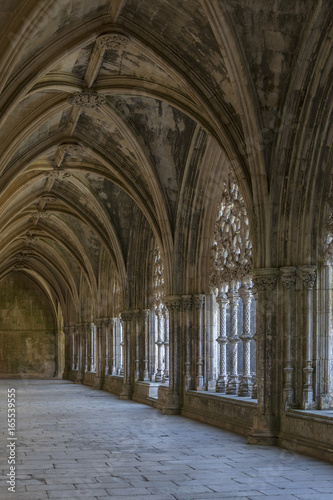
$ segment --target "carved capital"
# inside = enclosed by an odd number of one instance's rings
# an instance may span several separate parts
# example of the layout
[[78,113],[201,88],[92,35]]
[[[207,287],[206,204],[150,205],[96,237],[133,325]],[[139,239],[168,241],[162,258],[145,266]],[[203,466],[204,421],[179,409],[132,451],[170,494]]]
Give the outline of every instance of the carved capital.
[[190,295],[183,295],[182,298],[182,303],[184,311],[190,311],[192,308],[192,296]]
[[166,299],[165,304],[166,302],[166,307],[167,307],[169,311],[179,311],[180,309],[181,297],[179,296],[168,296]]
[[133,316],[132,312],[128,311],[123,311],[122,313],[121,311],[120,317],[121,315],[121,320],[124,322],[129,322],[131,321]]
[[271,291],[275,289],[277,283],[277,279],[279,272],[276,268],[262,268],[260,269],[255,269],[253,272],[253,276],[252,280],[254,284],[255,290],[259,292],[262,291]]
[[195,308],[198,310],[203,310],[205,302],[205,295],[201,294],[197,294],[195,295],[194,296],[194,300]]
[[106,100],[106,96],[93,92],[76,92],[68,97],[68,102],[73,105],[83,108],[94,109],[98,109],[105,104]]
[[96,39],[96,43],[98,47],[103,49],[110,50],[115,50],[124,49],[126,46],[129,40],[127,36],[121,34],[117,34],[115,33],[113,34],[105,34],[100,36]]
[[285,288],[289,290],[295,289],[296,285],[296,268],[294,267],[283,267],[280,269],[282,274],[281,280],[282,278],[282,283],[284,287]]
[[302,266],[301,269],[301,275],[303,286],[303,288],[308,289],[312,289],[314,286],[316,279],[316,267],[314,266]]

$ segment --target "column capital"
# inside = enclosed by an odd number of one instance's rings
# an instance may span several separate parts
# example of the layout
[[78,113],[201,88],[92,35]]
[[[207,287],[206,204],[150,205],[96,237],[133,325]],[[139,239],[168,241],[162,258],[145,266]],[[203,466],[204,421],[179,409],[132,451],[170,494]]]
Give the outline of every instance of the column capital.
[[282,283],[284,287],[285,288],[289,290],[295,289],[296,285],[296,267],[292,266],[288,266],[290,267],[280,267]]
[[124,322],[130,322],[132,319],[133,315],[132,311],[122,311],[120,314],[121,320]]
[[316,279],[316,266],[306,265],[308,266],[302,266],[300,267],[301,277],[303,285],[303,288],[308,289],[313,289]]
[[182,295],[182,304],[184,311],[190,311],[192,308],[192,295]]
[[203,310],[205,302],[205,295],[203,294],[194,294],[194,302],[196,310]]
[[165,298],[165,304],[169,311],[179,311],[180,308],[181,296],[177,295],[170,295]]
[[252,281],[253,279],[254,286],[257,291],[272,291],[276,288],[278,273],[279,275],[279,270],[276,268],[261,268],[253,270],[253,276]]

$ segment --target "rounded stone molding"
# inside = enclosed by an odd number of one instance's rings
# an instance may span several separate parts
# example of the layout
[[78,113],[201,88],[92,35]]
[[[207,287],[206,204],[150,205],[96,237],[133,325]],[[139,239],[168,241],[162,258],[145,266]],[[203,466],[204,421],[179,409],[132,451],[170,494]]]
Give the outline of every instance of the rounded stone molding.
[[98,109],[106,103],[106,98],[104,95],[93,92],[76,92],[71,95],[67,99],[70,104],[83,108],[94,109]]

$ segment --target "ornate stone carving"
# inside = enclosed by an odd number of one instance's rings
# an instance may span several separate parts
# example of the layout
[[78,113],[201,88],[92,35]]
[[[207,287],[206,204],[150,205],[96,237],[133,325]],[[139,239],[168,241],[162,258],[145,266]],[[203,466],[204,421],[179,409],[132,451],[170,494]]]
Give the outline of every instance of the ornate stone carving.
[[93,92],[76,92],[68,97],[68,102],[73,105],[83,108],[94,109],[98,109],[105,104],[106,100],[106,96]]
[[223,192],[215,227],[214,243],[211,249],[210,280],[212,285],[218,288],[223,284],[235,281],[240,282],[244,277],[248,276],[252,268],[252,244],[250,239],[249,222],[244,201],[237,184],[230,171],[228,177],[224,184]]
[[192,308],[192,296],[188,295],[190,296],[183,296],[182,298],[182,302],[184,311],[190,311]]
[[117,34],[116,33],[112,34],[105,34],[100,36],[96,39],[96,43],[100,48],[108,50],[115,50],[124,49],[126,46],[129,40],[127,36],[121,34]]
[[71,173],[66,171],[62,169],[58,169],[58,168],[53,170],[44,172],[44,175],[49,178],[51,178],[57,180],[63,180],[70,177],[71,175]]
[[132,312],[128,311],[123,311],[125,312],[121,312],[121,320],[124,322],[130,322],[132,319]]
[[32,215],[33,218],[37,220],[37,223],[40,219],[45,220],[50,218],[50,214],[48,212],[39,210],[40,211],[38,211]]
[[203,295],[194,295],[194,299],[195,307],[197,310],[203,310],[205,302],[205,296]]
[[178,298],[167,298],[165,302],[166,306],[169,311],[179,311],[180,309],[180,301],[181,299],[177,297]]
[[305,266],[301,268],[301,275],[303,286],[304,288],[311,289],[313,288],[316,280],[316,268],[313,266]]
[[276,287],[277,279],[276,277],[270,277],[266,276],[268,277],[255,277],[253,278],[254,286],[257,291],[272,291]]
[[159,247],[160,246],[156,245],[153,256],[154,261],[153,264],[153,295],[155,299],[155,307],[158,308],[163,304],[165,296],[165,288],[164,271],[164,267]]
[[289,290],[295,289],[296,283],[296,268],[294,267],[283,267],[281,268],[282,278],[282,283],[284,287],[285,288]]

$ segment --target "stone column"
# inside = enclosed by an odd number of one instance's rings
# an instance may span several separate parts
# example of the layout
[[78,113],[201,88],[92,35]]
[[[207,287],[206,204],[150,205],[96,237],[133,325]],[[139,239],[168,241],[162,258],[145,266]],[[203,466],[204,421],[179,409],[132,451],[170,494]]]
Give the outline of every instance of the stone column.
[[181,368],[180,361],[181,351],[180,353],[181,342],[180,315],[179,315],[181,296],[176,295],[166,297],[166,306],[169,312],[169,336],[170,348],[169,371],[169,392],[166,404],[163,410],[163,413],[168,414],[179,414],[181,407]]
[[238,345],[239,341],[238,330],[238,314],[239,298],[237,286],[233,284],[233,286],[227,294],[229,300],[230,306],[230,335],[228,339],[230,346],[230,373],[226,391],[227,394],[234,395],[238,395],[239,384],[238,371]]
[[252,300],[251,286],[249,282],[244,282],[239,290],[239,294],[242,300],[243,306],[243,332],[240,338],[243,344],[243,373],[239,388],[239,396],[246,397],[251,397],[252,393],[251,366],[251,342],[252,338],[251,329],[251,298]]
[[142,316],[144,331],[144,363],[143,378],[144,382],[149,380],[149,309],[144,309],[146,310],[142,310]]
[[101,389],[103,384],[102,376],[103,370],[102,363],[103,359],[102,354],[102,340],[104,327],[104,323],[102,319],[97,321],[95,326],[96,330],[96,340],[95,344],[96,348],[95,359],[95,370],[96,374],[95,379],[93,386],[95,388]]
[[206,371],[207,381],[207,390],[212,391],[216,391],[217,375],[217,364],[216,360],[217,356],[216,335],[216,305],[215,288],[211,288],[208,295],[206,295],[205,308],[206,313],[204,322],[205,326],[206,336],[205,342],[206,346],[206,353],[207,367]]
[[131,311],[123,311],[121,314],[121,319],[123,323],[124,327],[124,379],[123,384],[122,391],[120,395],[120,399],[131,399],[133,391],[132,374],[133,369],[131,361],[132,359],[131,331],[132,319],[133,315]]
[[134,382],[138,381],[140,378],[140,319],[141,317],[140,310],[134,310],[133,313],[133,331],[135,343],[135,363]]
[[283,291],[284,296],[283,305],[283,316],[284,320],[283,327],[283,352],[284,362],[283,366],[284,374],[283,395],[284,407],[286,409],[294,405],[294,370],[293,347],[293,320],[295,295],[296,281],[296,267],[281,267]]
[[89,350],[90,358],[90,372],[95,372],[95,334],[96,336],[95,329],[96,327],[94,323],[90,323],[90,352]]
[[274,384],[276,377],[276,365],[273,366],[273,358],[276,354],[276,345],[272,342],[276,340],[276,297],[274,291],[276,290],[277,278],[279,271],[271,268],[255,269],[253,275],[254,286],[257,294],[257,311],[256,315],[257,329],[257,347],[256,351],[257,377],[257,412],[254,418],[253,427],[250,432],[248,439],[250,444],[274,445],[277,443],[278,423],[277,417],[279,408],[277,394],[277,388]]
[[85,343],[85,372],[86,372],[90,371],[89,360],[89,324],[87,323],[84,324]]
[[163,311],[162,311],[164,322],[164,339],[163,343],[164,347],[164,354],[165,358],[164,363],[164,369],[162,382],[167,384],[169,381],[169,322],[168,311],[166,307],[163,307]]
[[76,328],[77,344],[78,357],[77,368],[78,371],[76,379],[76,383],[82,383],[83,379],[83,333],[82,329],[83,325],[82,324],[78,324]]
[[56,331],[56,343],[57,361],[55,377],[62,378],[64,371],[64,362],[63,357],[64,347],[63,349],[64,343],[64,333],[61,329]]
[[124,376],[124,372],[125,354],[125,343],[124,339],[125,337],[125,326],[124,322],[121,318],[117,325],[119,329],[119,335],[117,335],[117,340],[119,337],[119,375]]
[[303,308],[304,330],[303,355],[303,380],[302,403],[302,409],[309,409],[314,408],[313,391],[313,289],[316,278],[316,266],[301,266],[301,275],[303,286]]
[[68,379],[71,369],[70,370],[71,362],[71,356],[70,335],[70,331],[69,327],[64,327],[63,330],[65,337],[65,367],[63,377],[64,379]]
[[155,382],[161,382],[163,378],[163,344],[164,340],[163,336],[164,324],[162,310],[161,306],[154,310],[157,320],[157,339],[155,343],[157,347],[157,370],[155,376]]
[[224,394],[226,393],[228,380],[227,367],[227,344],[228,342],[226,324],[227,308],[229,301],[227,296],[225,292],[220,292],[216,299],[219,309],[219,337],[216,339],[220,346],[220,361],[219,374],[216,385],[216,392]]
[[104,318],[103,320],[104,328],[104,333],[102,345],[102,355],[103,357],[102,376],[104,380],[106,378],[104,377],[110,373],[109,363],[110,357],[110,339],[109,328],[110,322],[108,318]]
[[192,374],[191,376],[192,358],[192,320],[191,316],[192,310],[192,295],[183,295],[182,298],[183,311],[184,321],[184,329],[185,351],[185,378],[184,382],[185,388],[185,392],[192,389]]
[[195,310],[196,340],[197,347],[196,376],[196,390],[204,390],[204,379],[203,364],[204,366],[203,351],[204,347],[203,343],[204,339],[203,324],[203,313],[205,301],[205,295],[201,294],[195,294],[194,297]]
[[109,325],[110,331],[110,345],[112,349],[111,360],[111,370],[110,374],[113,375],[117,375],[117,353],[116,332],[116,319],[111,317],[110,322],[110,327]]

